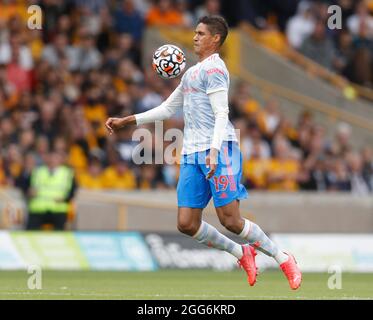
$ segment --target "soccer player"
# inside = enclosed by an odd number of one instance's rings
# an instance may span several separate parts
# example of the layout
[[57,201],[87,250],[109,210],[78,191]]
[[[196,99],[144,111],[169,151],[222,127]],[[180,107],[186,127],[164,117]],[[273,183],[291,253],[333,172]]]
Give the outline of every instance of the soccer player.
[[[302,275],[293,256],[280,250],[255,223],[241,217],[239,209],[240,200],[247,198],[247,191],[240,182],[242,170],[242,158],[234,128],[228,118],[229,109],[228,104],[229,72],[219,55],[219,51],[228,34],[228,26],[224,18],[217,16],[205,16],[200,19],[195,30],[194,43],[194,50],[199,58],[199,62],[187,70],[183,76],[178,87],[174,91],[160,106],[145,112],[121,118],[109,118],[105,124],[110,134],[119,129],[131,124],[143,124],[170,118],[179,108],[183,108],[184,120],[184,135],[179,179],[177,187],[178,211],[178,230],[192,237],[201,243],[230,253],[236,257],[240,266],[246,271],[249,283],[252,287],[256,281],[257,271],[255,259],[257,249],[272,257],[277,261],[288,280],[291,288],[296,289],[300,286]],[[202,220],[202,212],[212,197],[219,220],[225,228],[243,238],[248,244],[240,245],[219,232],[216,228]]]

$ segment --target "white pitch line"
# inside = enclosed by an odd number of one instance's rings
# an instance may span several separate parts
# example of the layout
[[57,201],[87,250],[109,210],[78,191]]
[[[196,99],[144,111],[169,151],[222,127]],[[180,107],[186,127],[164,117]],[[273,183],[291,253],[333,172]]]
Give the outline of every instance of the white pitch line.
[[[330,299],[333,300],[337,299],[346,300],[373,300],[373,297],[359,297],[355,296],[349,297],[345,296],[341,297],[331,297],[327,296],[311,298],[299,296],[294,297],[292,296],[261,296],[227,295],[192,295],[186,294],[182,295],[178,294],[171,295],[157,294],[129,294],[130,298],[131,297],[167,298],[173,298],[177,297],[182,298],[218,298],[231,299],[238,298],[250,300],[251,299],[290,299],[297,300],[301,299],[310,300],[326,300]],[[124,298],[127,294],[119,295],[121,294],[88,293],[84,293],[48,292],[25,291],[21,292],[0,292],[0,296],[3,295],[30,295],[71,296],[82,296],[113,297],[119,297]]]

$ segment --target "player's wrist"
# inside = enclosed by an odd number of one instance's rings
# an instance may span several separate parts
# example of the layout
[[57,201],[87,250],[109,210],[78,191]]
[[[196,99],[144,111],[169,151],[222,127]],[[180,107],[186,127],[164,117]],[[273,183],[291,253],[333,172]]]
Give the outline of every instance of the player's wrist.
[[215,146],[211,146],[210,151],[210,156],[211,154],[218,155],[219,151],[219,149]]
[[214,159],[214,160],[218,158],[219,150],[217,148],[211,147],[210,150],[210,154],[209,152],[210,159]]
[[121,123],[121,127],[123,127],[127,125],[134,124],[136,124],[136,119],[134,115],[131,115],[123,118]]

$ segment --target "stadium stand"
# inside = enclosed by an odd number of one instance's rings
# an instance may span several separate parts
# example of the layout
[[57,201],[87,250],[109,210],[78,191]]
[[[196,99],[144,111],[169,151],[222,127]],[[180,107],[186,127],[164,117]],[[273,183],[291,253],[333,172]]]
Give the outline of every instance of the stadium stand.
[[[171,93],[178,80],[163,81],[141,63],[144,50],[144,33],[161,21],[163,25],[188,29],[203,13],[224,13],[233,28],[243,22],[251,22],[260,30],[259,43],[281,53],[290,44],[311,58],[305,43],[312,37],[313,20],[325,19],[325,5],[315,2],[300,5],[298,14],[294,10],[299,1],[292,1],[292,10],[288,10],[277,2],[272,0],[264,13],[258,1],[252,1],[250,9],[246,1],[238,1],[237,11],[227,10],[227,1],[135,1],[131,0],[117,1],[39,1],[45,15],[42,30],[28,30],[25,23],[28,1],[10,1],[0,7],[0,186],[22,188],[22,177],[44,161],[43,157],[52,147],[65,155],[66,163],[74,168],[80,187],[90,189],[174,189],[177,181],[177,165],[136,166],[130,156],[136,145],[130,138],[135,128],[122,131],[117,137],[108,137],[103,125],[107,116],[122,115],[144,111],[156,106]],[[241,140],[245,161],[245,185],[251,189],[286,191],[293,192],[298,190],[345,191],[366,195],[373,191],[373,158],[370,132],[363,145],[356,148],[354,142],[355,126],[339,116],[330,119],[330,114],[319,121],[317,113],[267,87],[264,91],[258,79],[247,74],[240,79],[235,74],[234,93],[231,98],[231,118],[241,130]],[[330,57],[326,66],[363,86],[371,87],[371,75],[359,73],[371,59],[371,34],[367,31],[364,39],[356,29],[356,23],[365,16],[370,26],[372,2],[367,6],[345,7],[347,28],[343,33],[327,32],[328,46],[335,48],[336,55]],[[171,127],[183,129],[181,115],[165,123],[164,130]],[[309,23],[303,35],[294,34],[298,28],[291,25]],[[284,100],[291,106],[297,104],[297,113],[284,112]],[[297,74],[289,66],[283,66],[288,74]],[[332,1],[336,3],[352,3],[352,1]],[[332,105],[337,105],[338,99],[334,98]],[[157,152],[158,144],[152,152]]]

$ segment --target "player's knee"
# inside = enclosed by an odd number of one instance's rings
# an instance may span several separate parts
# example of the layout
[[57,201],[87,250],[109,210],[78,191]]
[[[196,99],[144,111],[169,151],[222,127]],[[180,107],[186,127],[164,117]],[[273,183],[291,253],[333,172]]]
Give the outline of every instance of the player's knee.
[[198,225],[197,227],[193,222],[189,221],[185,221],[181,220],[182,221],[178,221],[178,223],[177,227],[180,232],[186,234],[190,236],[192,236],[197,233],[198,229]]

